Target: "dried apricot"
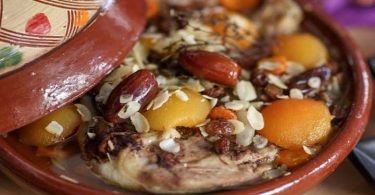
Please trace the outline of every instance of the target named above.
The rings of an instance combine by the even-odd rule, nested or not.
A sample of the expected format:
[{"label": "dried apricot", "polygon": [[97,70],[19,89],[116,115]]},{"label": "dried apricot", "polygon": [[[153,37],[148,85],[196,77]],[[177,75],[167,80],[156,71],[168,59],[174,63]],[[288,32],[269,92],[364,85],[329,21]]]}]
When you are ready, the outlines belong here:
[{"label": "dried apricot", "polygon": [[279,164],[283,164],[290,168],[296,167],[297,166],[307,161],[310,156],[311,155],[307,154],[304,150],[283,150],[281,151],[280,151],[276,159],[276,160],[278,163]]},{"label": "dried apricot", "polygon": [[328,51],[325,45],[318,38],[311,34],[307,33],[298,33],[296,34],[279,36],[277,39],[276,44],[274,48],[274,54],[277,55],[285,56],[288,60],[293,61],[300,63],[305,66],[306,69],[311,69],[318,66],[323,65],[327,61],[328,57]]},{"label": "dried apricot", "polygon": [[236,114],[232,111],[228,109],[227,109],[223,106],[220,106],[213,108],[210,113],[208,118],[213,119],[223,119],[230,120],[237,119],[237,118]]},{"label": "dried apricot", "polygon": [[224,7],[232,11],[247,11],[254,8],[258,5],[259,1],[257,0],[220,0],[220,4]]},{"label": "dried apricot", "polygon": [[154,17],[158,14],[160,9],[158,0],[147,0],[147,18],[149,19]]},{"label": "dried apricot", "polygon": [[193,127],[196,125],[205,121],[211,109],[211,106],[208,100],[198,93],[184,88],[183,92],[188,96],[187,101],[183,101],[175,94],[169,97],[169,99],[160,107],[155,110],[151,109],[143,113],[148,120],[151,129],[161,131],[168,130],[179,126],[186,127]]},{"label": "dried apricot", "polygon": [[287,99],[285,100],[279,100],[264,108],[261,112],[264,118],[265,126],[262,130],[258,131],[258,133],[267,138],[271,142],[283,148],[290,149],[300,149],[304,146],[311,146],[326,141],[331,132],[331,121],[332,117],[327,106],[322,102],[309,99]]},{"label": "dried apricot", "polygon": [[213,31],[221,35],[227,43],[234,45],[241,49],[246,49],[250,47],[256,39],[257,35],[257,29],[255,25],[251,20],[240,14],[231,12],[222,11],[210,13],[207,17],[207,22],[206,20],[207,25],[211,27]]},{"label": "dried apricot", "polygon": [[75,132],[82,121],[81,116],[78,112],[76,105],[71,104],[61,108],[42,118],[20,129],[19,134],[19,138],[21,142],[28,145],[37,146],[47,146],[55,144],[63,140],[71,135]]}]

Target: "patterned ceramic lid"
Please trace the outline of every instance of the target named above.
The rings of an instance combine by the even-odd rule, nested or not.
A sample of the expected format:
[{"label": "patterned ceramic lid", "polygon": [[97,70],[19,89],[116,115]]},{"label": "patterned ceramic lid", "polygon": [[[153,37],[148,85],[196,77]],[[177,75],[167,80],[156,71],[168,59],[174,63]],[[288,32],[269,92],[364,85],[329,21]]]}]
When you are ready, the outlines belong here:
[{"label": "patterned ceramic lid", "polygon": [[72,101],[87,91],[100,81],[107,73],[117,66],[126,55],[138,39],[144,27],[146,20],[146,6],[144,0],[0,0],[0,133],[9,131],[27,124],[43,116]]},{"label": "patterned ceramic lid", "polygon": [[88,24],[95,16],[98,12],[101,6],[102,0],[2,0],[0,3],[0,76],[23,67],[26,64],[48,52],[68,40]]}]

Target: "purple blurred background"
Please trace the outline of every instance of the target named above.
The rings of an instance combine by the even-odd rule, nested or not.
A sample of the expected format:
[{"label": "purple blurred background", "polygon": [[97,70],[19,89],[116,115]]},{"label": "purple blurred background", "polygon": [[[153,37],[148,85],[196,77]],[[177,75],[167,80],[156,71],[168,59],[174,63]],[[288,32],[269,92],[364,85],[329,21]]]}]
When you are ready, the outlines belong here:
[{"label": "purple blurred background", "polygon": [[375,0],[319,0],[325,10],[335,17],[339,21],[346,26],[355,27],[375,27]]}]

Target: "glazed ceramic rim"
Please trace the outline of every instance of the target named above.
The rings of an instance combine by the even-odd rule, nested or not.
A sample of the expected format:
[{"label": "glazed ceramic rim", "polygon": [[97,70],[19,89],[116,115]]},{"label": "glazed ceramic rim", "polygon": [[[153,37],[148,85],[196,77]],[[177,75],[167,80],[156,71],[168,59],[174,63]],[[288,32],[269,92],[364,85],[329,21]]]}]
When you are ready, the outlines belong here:
[{"label": "glazed ceramic rim", "polygon": [[42,117],[75,100],[84,94],[96,85],[111,71],[120,65],[122,61],[131,50],[140,37],[146,24],[146,5],[144,0],[103,0],[99,12],[88,26],[86,26],[72,38],[38,58],[20,68],[20,69],[5,77],[0,78],[0,102],[2,102],[0,113],[0,133],[5,133],[29,124]]},{"label": "glazed ceramic rim", "polygon": [[[355,92],[352,106],[348,118],[342,127],[340,132],[328,145],[325,150],[302,166],[293,171],[290,175],[282,177],[243,189],[220,192],[216,194],[231,194],[235,195],[246,194],[299,194],[309,189],[321,181],[336,169],[338,165],[342,162],[359,140],[366,127],[371,107],[372,93],[372,80],[368,68],[360,51],[343,28],[316,6],[303,0],[298,0],[304,7],[307,12],[311,12],[315,16],[319,16],[321,22],[332,29],[345,47],[344,49],[352,60],[350,64],[353,71],[353,80]],[[19,178],[27,178],[30,180],[24,182],[50,193],[56,192],[66,194],[75,194],[79,193],[96,194],[113,194],[110,192],[87,187],[82,184],[75,184],[62,179],[54,175],[48,174],[37,168],[30,165],[27,160],[17,155],[16,151],[2,139],[0,139],[0,162],[16,176]],[[135,194],[135,192],[128,192],[127,194]]]}]

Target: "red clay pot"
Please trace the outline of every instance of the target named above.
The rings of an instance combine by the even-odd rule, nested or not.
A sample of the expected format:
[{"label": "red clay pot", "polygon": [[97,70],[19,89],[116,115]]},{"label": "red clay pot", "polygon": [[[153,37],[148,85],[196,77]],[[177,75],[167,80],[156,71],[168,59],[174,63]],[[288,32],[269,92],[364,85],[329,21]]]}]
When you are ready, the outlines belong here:
[{"label": "red clay pot", "polygon": [[[366,64],[360,51],[345,31],[336,23],[319,9],[303,0],[298,0],[304,7],[306,19],[304,25],[307,30],[321,37],[325,43],[338,53],[337,57],[348,69],[347,79],[351,87],[350,98],[352,102],[349,115],[346,121],[326,146],[323,151],[310,161],[292,171],[290,175],[282,177],[256,185],[247,187],[232,191],[218,192],[218,194],[238,195],[247,194],[299,194],[309,189],[320,182],[335,170],[339,164],[343,161],[350,152],[354,146],[359,140],[367,124],[371,107],[372,93],[372,80]],[[53,194],[115,194],[111,191],[104,190],[105,184],[99,185],[94,182],[84,182],[77,184],[62,179],[55,173],[51,171],[49,164],[35,156],[32,149],[21,145],[14,138],[10,137],[8,138],[0,138],[0,161],[1,167],[5,172],[24,186],[31,186],[38,191]],[[136,194],[133,192],[121,191],[125,194]]]}]

